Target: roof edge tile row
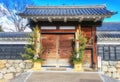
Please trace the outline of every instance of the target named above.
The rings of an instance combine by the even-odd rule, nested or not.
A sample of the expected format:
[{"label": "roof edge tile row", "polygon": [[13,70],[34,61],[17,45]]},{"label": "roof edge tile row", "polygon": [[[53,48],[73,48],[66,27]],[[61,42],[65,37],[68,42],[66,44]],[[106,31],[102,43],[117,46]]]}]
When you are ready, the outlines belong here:
[{"label": "roof edge tile row", "polygon": [[26,6],[26,8],[106,8],[106,5],[87,5],[85,6]]}]

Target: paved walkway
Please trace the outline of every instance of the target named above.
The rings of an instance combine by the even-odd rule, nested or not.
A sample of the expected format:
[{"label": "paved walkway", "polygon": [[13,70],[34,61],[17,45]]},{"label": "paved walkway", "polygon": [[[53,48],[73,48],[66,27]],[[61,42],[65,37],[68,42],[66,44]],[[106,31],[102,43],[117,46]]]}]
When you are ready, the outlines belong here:
[{"label": "paved walkway", "polygon": [[[69,73],[65,72],[67,73],[63,72],[58,72],[60,73],[56,72],[45,72],[47,73],[43,72],[34,72],[29,78],[27,81],[28,82],[102,82],[102,81],[99,75],[98,74],[90,73]],[[33,79],[36,78],[35,80]]]},{"label": "paved walkway", "polygon": [[91,73],[93,72],[89,73],[83,72],[84,73],[72,72],[46,72],[34,71],[30,71],[32,72],[27,72],[22,74],[15,78],[10,81],[11,82],[119,82],[119,81],[108,77],[99,73]]}]

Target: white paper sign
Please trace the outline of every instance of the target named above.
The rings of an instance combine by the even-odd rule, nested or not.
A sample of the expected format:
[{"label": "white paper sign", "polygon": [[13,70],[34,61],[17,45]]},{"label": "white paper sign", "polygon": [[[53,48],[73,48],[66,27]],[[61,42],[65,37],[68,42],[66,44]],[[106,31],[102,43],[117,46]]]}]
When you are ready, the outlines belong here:
[{"label": "white paper sign", "polygon": [[98,56],[98,68],[101,68],[101,56]]}]

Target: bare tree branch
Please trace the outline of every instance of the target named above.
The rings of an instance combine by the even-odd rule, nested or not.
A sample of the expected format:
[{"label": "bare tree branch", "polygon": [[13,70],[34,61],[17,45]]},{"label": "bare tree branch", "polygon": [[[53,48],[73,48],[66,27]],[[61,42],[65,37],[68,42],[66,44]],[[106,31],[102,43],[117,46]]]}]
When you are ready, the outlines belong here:
[{"label": "bare tree branch", "polygon": [[[0,12],[5,16],[6,16],[9,21],[13,24],[14,24],[14,25],[16,29],[15,30],[19,32],[24,31],[26,28],[28,23],[26,18],[26,20],[17,15],[17,13],[21,12],[25,9],[26,5],[33,5],[34,4],[32,0],[0,0],[0,4],[1,2],[5,8],[3,11],[0,7]],[[8,22],[5,23],[10,24]]]}]

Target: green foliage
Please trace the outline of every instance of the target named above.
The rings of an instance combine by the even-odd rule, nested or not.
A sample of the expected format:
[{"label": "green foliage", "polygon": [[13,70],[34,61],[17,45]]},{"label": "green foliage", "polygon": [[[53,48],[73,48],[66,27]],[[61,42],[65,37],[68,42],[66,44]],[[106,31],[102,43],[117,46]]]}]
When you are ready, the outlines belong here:
[{"label": "green foliage", "polygon": [[34,56],[34,50],[32,45],[29,44],[24,47],[26,51],[26,53],[20,55],[23,57],[23,58],[32,60]]},{"label": "green foliage", "polygon": [[37,35],[35,35],[36,31],[35,33],[35,29],[34,31],[30,33],[29,38],[28,37],[27,42],[30,44],[28,44],[24,47],[26,51],[26,53],[22,53],[21,56],[25,59],[32,60],[34,62],[38,62],[42,61],[41,57],[40,56],[41,55],[44,49],[42,43],[40,43],[40,47],[39,54],[38,52],[39,57],[35,58],[34,59],[35,55],[35,52],[36,48],[35,43],[35,39]]},{"label": "green foliage", "polygon": [[86,47],[87,39],[85,36],[85,34],[84,36],[82,32],[81,31],[78,37],[79,43],[79,50],[80,52],[84,50],[85,50]]},{"label": "green foliage", "polygon": [[86,47],[87,41],[87,37],[86,39],[85,34],[84,36],[82,32],[80,32],[78,36],[78,37],[77,41],[75,38],[75,41],[79,43],[79,48],[77,49],[73,49],[75,50],[71,53],[73,54],[72,57],[73,63],[82,63],[83,61],[83,54]]},{"label": "green foliage", "polygon": [[0,32],[3,32],[3,30],[1,26],[0,27]]},{"label": "green foliage", "polygon": [[[83,61],[83,51],[78,51],[74,50],[72,54],[73,54],[72,57],[73,63],[82,63]],[[77,59],[77,54],[79,54],[79,57]]]}]

